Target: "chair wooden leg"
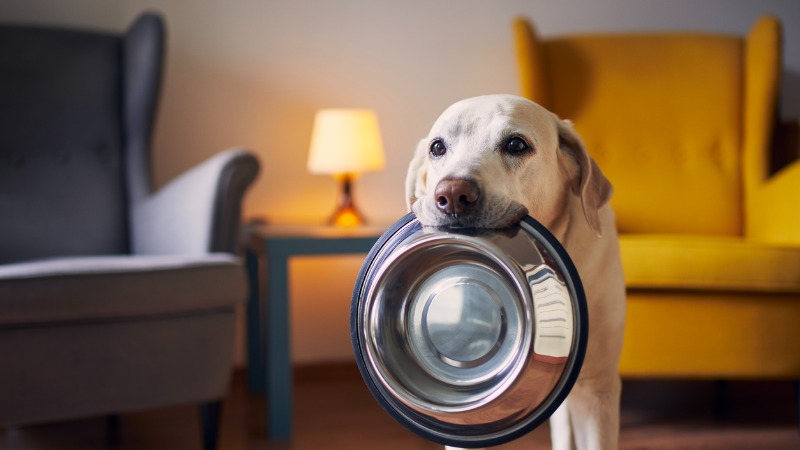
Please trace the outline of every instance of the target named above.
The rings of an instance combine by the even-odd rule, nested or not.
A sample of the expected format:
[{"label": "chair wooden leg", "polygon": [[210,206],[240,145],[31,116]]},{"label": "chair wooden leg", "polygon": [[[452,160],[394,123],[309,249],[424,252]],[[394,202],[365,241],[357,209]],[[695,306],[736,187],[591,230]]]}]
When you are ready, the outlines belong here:
[{"label": "chair wooden leg", "polygon": [[797,418],[798,432],[800,435],[800,380],[795,380],[796,396],[796,402]]},{"label": "chair wooden leg", "polygon": [[728,392],[728,384],[727,380],[715,380],[714,383],[713,405],[715,418],[721,421],[726,419],[729,409]]},{"label": "chair wooden leg", "polygon": [[203,447],[204,450],[216,450],[217,446],[220,422],[220,416],[222,405],[222,401],[220,400],[200,404],[200,415],[202,431]]},{"label": "chair wooden leg", "polygon": [[106,443],[109,448],[116,448],[120,443],[120,418],[119,414],[111,414],[106,417]]}]

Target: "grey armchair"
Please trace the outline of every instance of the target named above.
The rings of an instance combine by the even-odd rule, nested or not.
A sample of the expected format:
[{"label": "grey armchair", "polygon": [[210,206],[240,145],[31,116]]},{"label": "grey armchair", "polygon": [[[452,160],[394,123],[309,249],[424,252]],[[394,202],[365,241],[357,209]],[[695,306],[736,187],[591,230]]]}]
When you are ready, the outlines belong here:
[{"label": "grey armchair", "polygon": [[227,150],[195,167],[154,193],[150,184],[150,144],[161,79],[164,38],[164,23],[157,14],[143,14],[123,35],[0,24],[0,369],[0,427],[96,415],[112,415],[123,412],[183,403],[201,404],[206,449],[215,447],[220,400],[227,392],[232,365],[236,305],[246,298],[246,276],[240,260],[234,255],[242,197],[258,172],[258,161],[245,150]]}]

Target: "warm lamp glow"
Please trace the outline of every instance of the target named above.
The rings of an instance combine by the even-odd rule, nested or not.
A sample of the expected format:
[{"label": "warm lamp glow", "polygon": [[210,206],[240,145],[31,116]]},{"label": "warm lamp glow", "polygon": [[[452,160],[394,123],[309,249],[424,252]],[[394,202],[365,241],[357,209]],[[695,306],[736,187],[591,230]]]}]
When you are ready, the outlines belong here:
[{"label": "warm lamp glow", "polygon": [[329,221],[330,224],[341,227],[348,227],[357,226],[363,224],[364,220],[360,213],[351,206],[338,209],[336,211]]},{"label": "warm lamp glow", "polygon": [[339,175],[348,174],[357,174],[369,171],[376,171],[384,168],[384,159],[383,148],[376,114],[369,110],[339,109],[324,109],[317,112],[315,119],[307,167],[310,173]]},{"label": "warm lamp glow", "polygon": [[363,224],[365,221],[353,203],[352,192],[352,182],[357,175],[364,172],[381,170],[384,166],[383,148],[376,114],[369,110],[347,109],[324,109],[316,112],[307,166],[309,172],[317,174],[330,174],[341,180],[342,188],[337,209],[329,220],[330,224],[340,226],[353,226]]}]

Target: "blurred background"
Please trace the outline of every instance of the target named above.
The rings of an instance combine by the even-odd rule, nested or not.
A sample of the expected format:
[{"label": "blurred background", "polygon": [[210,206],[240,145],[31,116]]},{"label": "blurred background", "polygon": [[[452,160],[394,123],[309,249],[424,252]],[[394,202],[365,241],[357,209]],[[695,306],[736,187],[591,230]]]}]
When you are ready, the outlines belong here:
[{"label": "blurred background", "polygon": [[[314,114],[320,108],[370,108],[378,113],[387,162],[384,171],[364,174],[355,184],[356,201],[371,222],[389,224],[405,213],[404,176],[413,148],[443,109],[462,98],[491,93],[519,93],[509,22],[518,14],[530,17],[543,37],[584,32],[691,30],[745,35],[758,16],[767,13],[777,16],[784,25],[784,65],[781,116],[791,122],[800,117],[800,4],[794,0],[599,0],[595,1],[561,0],[436,1],[314,0],[278,1],[260,0],[123,0],[3,0],[0,4],[0,21],[43,24],[122,31],[144,10],[158,10],[166,19],[168,32],[166,70],[154,144],[155,183],[159,187],[178,174],[223,149],[236,146],[251,148],[262,161],[262,172],[246,199],[244,218],[263,218],[271,222],[323,223],[332,210],[338,187],[333,177],[309,174],[306,165]],[[349,296],[363,256],[301,258],[291,264],[292,348],[295,363],[308,364],[352,359],[348,331]],[[241,337],[238,362],[243,363]]]}]

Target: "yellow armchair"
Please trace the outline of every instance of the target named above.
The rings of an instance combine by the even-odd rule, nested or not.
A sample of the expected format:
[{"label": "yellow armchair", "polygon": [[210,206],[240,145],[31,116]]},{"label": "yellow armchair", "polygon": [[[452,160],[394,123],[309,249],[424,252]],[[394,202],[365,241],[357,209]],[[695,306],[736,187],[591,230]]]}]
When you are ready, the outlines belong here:
[{"label": "yellow armchair", "polygon": [[616,209],[628,298],[625,343],[620,363],[621,375],[630,377],[743,378],[800,378],[800,163],[795,162],[772,175],[769,165],[776,118],[781,59],[781,26],[774,17],[760,17],[746,37],[701,33],[597,34],[540,39],[530,21],[520,17],[512,23],[522,94],[575,123],[590,152],[616,188],[612,203]]}]

